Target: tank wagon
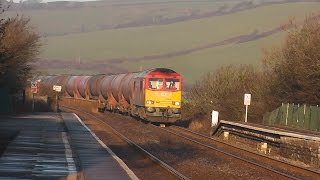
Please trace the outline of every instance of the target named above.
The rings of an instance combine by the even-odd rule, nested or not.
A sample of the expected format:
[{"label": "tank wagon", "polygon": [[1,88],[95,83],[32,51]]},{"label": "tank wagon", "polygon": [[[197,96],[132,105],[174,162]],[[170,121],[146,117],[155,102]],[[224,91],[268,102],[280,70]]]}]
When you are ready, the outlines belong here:
[{"label": "tank wagon", "polygon": [[63,95],[68,97],[91,100],[95,100],[99,102],[99,111],[102,112],[106,110],[135,116],[152,122],[171,123],[181,119],[181,111],[182,79],[181,75],[174,71],[166,68],[153,68],[145,71],[114,75],[77,76],[52,76],[47,78],[43,78],[43,85],[47,89],[59,80],[58,82],[63,88]]}]

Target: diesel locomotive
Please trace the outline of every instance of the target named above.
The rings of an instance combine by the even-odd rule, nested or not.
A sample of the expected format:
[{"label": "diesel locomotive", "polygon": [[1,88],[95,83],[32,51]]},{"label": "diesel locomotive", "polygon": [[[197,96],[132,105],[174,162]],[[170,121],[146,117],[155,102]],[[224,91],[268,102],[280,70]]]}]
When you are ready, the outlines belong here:
[{"label": "diesel locomotive", "polygon": [[97,101],[99,104],[99,111],[104,112],[105,110],[127,114],[152,122],[168,123],[172,123],[182,118],[181,117],[182,82],[182,76],[171,69],[163,68],[153,68],[145,71],[114,75],[75,76],[48,76],[40,78],[41,90],[46,93],[51,92],[53,85],[58,85],[62,86],[62,95],[68,97],[80,99],[93,100]]}]

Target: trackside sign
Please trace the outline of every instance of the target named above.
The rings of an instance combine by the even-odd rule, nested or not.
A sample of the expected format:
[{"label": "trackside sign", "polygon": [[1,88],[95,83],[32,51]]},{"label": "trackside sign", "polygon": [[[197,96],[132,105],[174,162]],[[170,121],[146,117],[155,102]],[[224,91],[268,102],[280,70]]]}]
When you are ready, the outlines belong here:
[{"label": "trackside sign", "polygon": [[57,92],[61,92],[62,87],[60,86],[54,85],[53,88],[53,90]]},{"label": "trackside sign", "polygon": [[250,105],[251,101],[251,94],[245,94],[244,97],[244,105],[247,105],[245,106]]},{"label": "trackside sign", "polygon": [[34,94],[38,92],[38,90],[37,81],[32,81],[31,84],[31,92]]}]

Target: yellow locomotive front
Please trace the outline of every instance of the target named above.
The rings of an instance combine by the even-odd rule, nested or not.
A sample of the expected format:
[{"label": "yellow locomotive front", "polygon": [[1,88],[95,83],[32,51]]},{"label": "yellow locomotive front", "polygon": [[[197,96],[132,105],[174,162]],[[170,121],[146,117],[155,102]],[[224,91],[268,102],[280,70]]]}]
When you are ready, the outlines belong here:
[{"label": "yellow locomotive front", "polygon": [[132,106],[131,110],[131,114],[139,116],[141,118],[154,122],[168,123],[172,123],[176,121],[181,119],[181,111],[182,79],[180,75],[174,71],[170,69],[162,68],[156,68],[154,69],[148,70],[140,73],[133,79],[132,84],[132,97],[130,103]]},{"label": "yellow locomotive front", "polygon": [[181,88],[181,76],[175,73],[165,74],[156,73],[153,76],[146,78],[145,95],[145,99],[146,115],[150,117],[154,117],[155,119],[159,118],[159,121],[163,121],[174,122],[181,119],[181,95],[182,97]]},{"label": "yellow locomotive front", "polygon": [[164,121],[166,120],[170,122],[173,122],[181,118],[181,84],[179,79],[173,78],[161,78],[153,78],[147,79],[148,85],[145,91],[145,99],[146,115],[150,117],[159,118],[159,120]]}]

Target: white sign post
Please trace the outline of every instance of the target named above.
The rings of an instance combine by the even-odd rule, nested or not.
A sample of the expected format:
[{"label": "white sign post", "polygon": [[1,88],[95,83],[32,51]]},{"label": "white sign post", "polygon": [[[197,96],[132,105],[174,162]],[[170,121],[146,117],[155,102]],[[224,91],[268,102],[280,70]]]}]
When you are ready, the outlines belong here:
[{"label": "white sign post", "polygon": [[59,100],[58,93],[61,92],[62,86],[54,85],[53,88],[54,91],[56,91],[56,112],[59,112],[59,101],[58,103]]},{"label": "white sign post", "polygon": [[245,94],[244,97],[244,104],[246,107],[246,108],[245,122],[247,122],[248,110],[248,106],[250,105],[251,101],[251,94]]},{"label": "white sign post", "polygon": [[218,118],[219,112],[218,111],[214,111],[213,109],[212,114],[212,126],[211,124],[212,127],[217,125],[218,123]]},{"label": "white sign post", "polygon": [[37,93],[38,90],[37,81],[32,81],[31,84],[32,99],[32,112],[34,112],[34,108],[35,104],[34,99],[34,94]]}]

